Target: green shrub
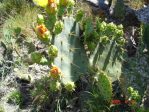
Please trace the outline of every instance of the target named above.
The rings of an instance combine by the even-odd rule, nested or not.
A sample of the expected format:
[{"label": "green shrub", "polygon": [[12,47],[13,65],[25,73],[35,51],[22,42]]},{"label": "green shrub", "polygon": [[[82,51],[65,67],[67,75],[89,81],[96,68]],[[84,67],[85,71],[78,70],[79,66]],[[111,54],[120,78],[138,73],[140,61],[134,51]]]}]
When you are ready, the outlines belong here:
[{"label": "green shrub", "polygon": [[13,103],[19,105],[22,103],[22,96],[20,92],[21,91],[16,90],[14,91],[12,91],[8,97],[8,102]]}]

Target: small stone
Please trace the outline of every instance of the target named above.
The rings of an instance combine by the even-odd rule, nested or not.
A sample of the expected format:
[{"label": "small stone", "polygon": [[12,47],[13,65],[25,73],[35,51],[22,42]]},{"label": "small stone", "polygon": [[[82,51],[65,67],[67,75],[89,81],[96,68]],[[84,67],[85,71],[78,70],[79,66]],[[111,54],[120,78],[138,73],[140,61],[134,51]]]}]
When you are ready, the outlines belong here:
[{"label": "small stone", "polygon": [[143,8],[139,10],[136,11],[136,14],[139,20],[144,23],[149,23],[149,7],[144,7],[146,8]]}]

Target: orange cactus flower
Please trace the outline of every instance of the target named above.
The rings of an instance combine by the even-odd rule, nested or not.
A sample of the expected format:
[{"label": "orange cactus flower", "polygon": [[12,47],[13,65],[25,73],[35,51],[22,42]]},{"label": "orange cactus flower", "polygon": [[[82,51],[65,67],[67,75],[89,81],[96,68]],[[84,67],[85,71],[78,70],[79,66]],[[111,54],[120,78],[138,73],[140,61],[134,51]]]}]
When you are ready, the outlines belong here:
[{"label": "orange cactus flower", "polygon": [[52,78],[57,79],[59,78],[61,74],[61,70],[56,66],[53,66],[50,71],[50,74]]},{"label": "orange cactus flower", "polygon": [[46,25],[40,24],[42,25],[38,25],[36,28],[36,30],[37,34],[41,37],[44,37],[44,34],[49,30],[44,26]]}]

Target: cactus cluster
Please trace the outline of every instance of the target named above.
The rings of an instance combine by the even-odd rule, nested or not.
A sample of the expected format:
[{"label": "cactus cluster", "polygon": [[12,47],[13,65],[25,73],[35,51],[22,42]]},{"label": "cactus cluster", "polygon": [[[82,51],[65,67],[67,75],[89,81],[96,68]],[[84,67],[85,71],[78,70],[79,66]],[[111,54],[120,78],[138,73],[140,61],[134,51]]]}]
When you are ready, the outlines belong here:
[{"label": "cactus cluster", "polygon": [[91,53],[90,52],[89,60],[90,66],[92,66],[96,67],[100,70],[107,72],[108,76],[110,76],[114,82],[121,74],[122,58],[123,60],[124,50],[125,40],[123,36],[123,26],[121,25],[117,25],[113,23],[107,23],[97,18],[95,21],[96,21],[96,25],[93,24],[93,22],[92,18],[87,18],[84,23],[83,21],[84,31],[84,35],[83,33],[84,39],[84,43],[87,44],[88,48],[88,49]]},{"label": "cactus cluster", "polygon": [[[111,82],[108,77],[109,75],[113,81],[117,79],[117,77],[121,75],[121,62],[124,50],[123,47],[125,43],[123,36],[123,29],[122,25],[116,25],[113,23],[107,23],[96,18],[96,26],[93,22],[93,19],[89,17],[85,18],[82,10],[77,11],[75,20],[73,16],[66,17],[62,16],[69,13],[74,4],[74,0],[61,0],[58,2],[55,0],[48,0],[47,4],[38,5],[44,7],[48,14],[46,18],[42,15],[38,15],[37,22],[37,27],[35,27],[35,31],[37,35],[41,42],[45,44],[45,52],[37,51],[31,53],[32,60],[36,63],[41,64],[44,62],[50,66],[49,74],[49,78],[50,82],[49,87],[51,91],[60,91],[64,89],[72,93],[75,89],[75,84],[74,82],[78,80],[81,75],[88,73],[88,67],[91,66],[98,68],[99,71],[104,71],[97,74],[97,81],[95,85],[95,92],[94,90],[91,92],[95,93],[95,98],[97,101],[96,96],[100,98],[105,102],[109,104],[111,100],[112,94],[112,89]],[[82,25],[83,33],[83,41],[84,42],[80,41],[80,26],[78,25]],[[84,48],[84,44],[87,45],[88,49],[91,53],[88,58]],[[37,3],[38,0],[33,0]]]},{"label": "cactus cluster", "polygon": [[34,0],[35,3],[40,6],[44,7],[48,15],[47,15],[46,19],[45,16],[40,14],[37,17],[37,25],[35,28],[35,32],[42,43],[45,44],[44,52],[38,51],[33,52],[31,53],[31,57],[33,62],[39,64],[45,64],[49,65],[50,69],[50,73],[49,73],[53,83],[51,86],[52,90],[59,88],[62,83],[65,85],[66,90],[70,91],[74,91],[75,86],[74,83],[79,77],[81,75],[87,72],[88,62],[86,54],[82,44],[81,44],[79,36],[79,27],[74,18],[70,16],[71,17],[64,17],[64,16],[74,5],[74,1],[72,0],[60,0],[59,2],[55,0],[48,0],[47,5],[41,3],[43,2],[36,0]]}]

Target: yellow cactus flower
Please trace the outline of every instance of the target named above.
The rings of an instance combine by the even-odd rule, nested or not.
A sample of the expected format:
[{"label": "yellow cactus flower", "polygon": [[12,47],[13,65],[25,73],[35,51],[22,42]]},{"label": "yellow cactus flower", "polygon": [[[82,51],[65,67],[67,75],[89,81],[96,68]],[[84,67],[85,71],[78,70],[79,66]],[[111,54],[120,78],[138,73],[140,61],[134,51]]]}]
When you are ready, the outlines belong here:
[{"label": "yellow cactus flower", "polygon": [[50,71],[50,76],[55,79],[56,79],[60,78],[61,72],[61,71],[57,66],[53,66]]},{"label": "yellow cactus flower", "polygon": [[42,7],[46,7],[48,4],[48,0],[33,0],[33,2],[37,5]]}]

